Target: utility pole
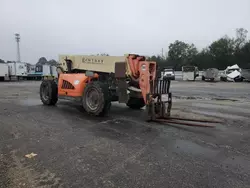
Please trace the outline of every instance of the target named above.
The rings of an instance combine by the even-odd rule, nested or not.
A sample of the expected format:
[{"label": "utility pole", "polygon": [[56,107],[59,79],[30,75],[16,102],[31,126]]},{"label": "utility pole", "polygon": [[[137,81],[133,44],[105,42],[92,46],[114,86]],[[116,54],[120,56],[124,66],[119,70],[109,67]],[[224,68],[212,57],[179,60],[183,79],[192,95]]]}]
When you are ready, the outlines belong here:
[{"label": "utility pole", "polygon": [[162,59],[164,59],[164,51],[162,47],[162,53],[161,51],[162,55]]},{"label": "utility pole", "polygon": [[20,63],[21,62],[20,53],[20,48],[19,44],[20,40],[20,34],[17,33],[16,32],[15,37],[17,44],[17,61],[16,61],[14,66],[15,70],[15,76],[16,74],[16,62]]}]

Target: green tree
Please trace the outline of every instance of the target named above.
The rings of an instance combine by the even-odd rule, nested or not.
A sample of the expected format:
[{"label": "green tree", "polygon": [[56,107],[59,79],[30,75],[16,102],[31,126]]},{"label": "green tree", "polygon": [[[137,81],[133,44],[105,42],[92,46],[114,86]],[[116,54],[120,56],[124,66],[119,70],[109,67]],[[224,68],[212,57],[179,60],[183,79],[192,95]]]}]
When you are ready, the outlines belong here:
[{"label": "green tree", "polygon": [[52,59],[48,61],[47,64],[54,66],[57,66],[58,62],[56,60]]},{"label": "green tree", "polygon": [[209,46],[209,50],[214,62],[217,66],[217,68],[221,69],[225,69],[227,66],[232,65],[235,63],[234,52],[235,52],[234,47],[235,45],[234,40],[226,36],[225,36],[216,41],[215,41]]},{"label": "green tree", "polygon": [[37,65],[44,65],[48,63],[47,59],[45,57],[41,57],[41,59],[40,57],[37,63]]},{"label": "green tree", "polygon": [[250,41],[247,41],[247,35],[248,31],[247,30],[243,28],[238,28],[240,29],[236,29],[235,49],[235,52],[234,56],[235,60],[240,67],[243,68],[248,68],[249,67],[250,59]]},{"label": "green tree", "polygon": [[155,56],[155,55],[150,57],[146,60],[153,61],[155,61],[157,64],[157,69],[159,70],[170,65],[168,63],[166,60],[167,59],[161,58],[163,57],[159,55]]},{"label": "green tree", "polygon": [[237,30],[236,28],[236,38],[234,42],[235,42],[235,50],[240,50],[247,42],[247,35],[248,31],[246,29],[242,28],[238,28]]},{"label": "green tree", "polygon": [[235,64],[237,64],[242,68],[250,68],[250,41],[247,41],[247,35],[248,31],[243,28],[236,29],[236,34],[234,38],[231,38],[227,36],[218,39],[213,42],[207,47],[203,49],[199,52],[198,51],[194,44],[189,44],[182,41],[177,40],[169,45],[168,57],[169,58],[165,59],[160,56],[153,56],[148,59],[158,62],[156,63],[161,67],[171,66],[175,68],[175,70],[181,70],[182,65],[193,65],[197,66],[201,69],[213,68],[224,69],[228,66]]},{"label": "green tree", "polygon": [[194,63],[195,58],[198,53],[198,51],[194,44],[191,44],[191,45],[181,41],[177,40],[175,42],[170,44],[169,46],[168,57],[167,62],[168,60],[169,64],[175,67],[175,70],[181,70],[181,67],[184,65],[193,65]]},{"label": "green tree", "polygon": [[5,63],[5,61],[1,59],[0,58],[0,63]]},{"label": "green tree", "polygon": [[198,67],[199,67],[200,71],[201,70],[209,68],[216,68],[217,66],[210,52],[209,48],[203,48],[205,49],[201,49],[203,50],[197,54],[194,58],[194,65]]},{"label": "green tree", "polygon": [[239,49],[237,50],[235,54],[235,58],[237,59],[237,63],[241,68],[245,68],[250,69],[250,41],[247,42],[243,45],[245,46],[243,46]]}]

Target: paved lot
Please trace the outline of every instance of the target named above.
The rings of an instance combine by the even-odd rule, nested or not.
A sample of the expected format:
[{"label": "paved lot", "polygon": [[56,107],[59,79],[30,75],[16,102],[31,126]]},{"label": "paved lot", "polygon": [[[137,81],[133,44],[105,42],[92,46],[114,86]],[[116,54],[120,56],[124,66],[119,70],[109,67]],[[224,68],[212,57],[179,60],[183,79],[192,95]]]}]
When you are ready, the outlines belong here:
[{"label": "paved lot", "polygon": [[246,82],[239,83],[231,82],[211,82],[197,81],[193,82],[179,81],[172,81],[171,89],[173,92],[174,97],[187,98],[204,99],[202,100],[211,99],[215,100],[218,99],[227,99],[243,101],[246,100],[250,100],[250,84]]},{"label": "paved lot", "polygon": [[[6,188],[27,187],[127,187],[135,188],[140,187],[200,187],[214,187],[237,188],[250,187],[250,130],[249,126],[250,106],[250,85],[241,83],[212,83],[173,82],[171,89],[175,97],[172,116],[190,117],[222,120],[224,122],[213,128],[200,128],[171,125],[161,125],[153,123],[145,123],[142,119],[143,111],[132,111],[123,105],[113,104],[109,117],[101,118],[90,117],[84,113],[80,105],[64,101],[60,101],[56,107],[48,107],[41,105],[39,98],[39,82],[23,82],[19,83],[0,83],[0,187]],[[32,151],[38,155],[30,159],[24,156]],[[224,98],[228,100],[220,100]]]}]

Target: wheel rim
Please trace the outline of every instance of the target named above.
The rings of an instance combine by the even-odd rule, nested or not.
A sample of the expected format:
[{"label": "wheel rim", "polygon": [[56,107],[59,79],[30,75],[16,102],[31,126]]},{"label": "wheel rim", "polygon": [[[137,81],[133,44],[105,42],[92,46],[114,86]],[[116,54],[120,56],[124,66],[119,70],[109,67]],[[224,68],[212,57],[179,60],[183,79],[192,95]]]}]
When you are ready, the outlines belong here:
[{"label": "wheel rim", "polygon": [[86,103],[88,107],[92,110],[96,110],[97,109],[99,105],[98,100],[99,96],[97,90],[93,88],[91,89],[87,92]]},{"label": "wheel rim", "polygon": [[42,88],[42,97],[44,100],[48,100],[49,98],[49,86],[48,85],[44,85]]}]

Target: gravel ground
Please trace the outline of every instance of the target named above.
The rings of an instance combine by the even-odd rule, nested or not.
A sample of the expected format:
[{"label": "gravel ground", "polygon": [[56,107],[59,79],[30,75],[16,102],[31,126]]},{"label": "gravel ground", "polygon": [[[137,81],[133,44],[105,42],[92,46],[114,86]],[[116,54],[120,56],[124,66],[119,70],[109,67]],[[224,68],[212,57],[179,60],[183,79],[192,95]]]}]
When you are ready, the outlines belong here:
[{"label": "gravel ground", "polygon": [[[173,81],[171,89],[174,95],[172,116],[214,119],[224,121],[213,128],[206,128],[192,127],[168,124],[145,123],[142,119],[143,111],[132,111],[124,105],[114,103],[109,116],[104,118],[91,117],[85,114],[79,104],[66,101],[59,101],[56,107],[48,107],[41,104],[39,97],[39,82],[2,83],[0,85],[0,187],[4,188],[31,187],[77,187],[129,187],[133,188],[140,187],[176,187],[180,188],[197,187],[215,187],[236,188],[250,187],[250,147],[249,143],[250,89],[249,84],[239,83],[174,82]],[[32,152],[38,155],[30,159],[24,156]]]}]

